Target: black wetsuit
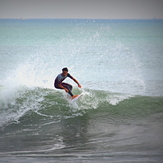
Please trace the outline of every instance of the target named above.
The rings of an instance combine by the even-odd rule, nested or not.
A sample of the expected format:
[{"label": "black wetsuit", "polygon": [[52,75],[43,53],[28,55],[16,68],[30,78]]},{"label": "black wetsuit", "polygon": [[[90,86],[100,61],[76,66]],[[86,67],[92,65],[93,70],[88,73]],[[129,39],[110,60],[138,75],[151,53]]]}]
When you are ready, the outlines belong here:
[{"label": "black wetsuit", "polygon": [[65,83],[61,82],[66,79],[68,77],[72,79],[73,78],[68,72],[67,76],[65,76],[61,73],[62,74],[59,74],[56,78],[54,82],[54,87],[58,89],[63,89],[59,87],[59,83],[60,84],[64,87],[70,91],[68,93],[72,96],[73,96],[72,91],[71,93],[72,87],[70,84]]}]

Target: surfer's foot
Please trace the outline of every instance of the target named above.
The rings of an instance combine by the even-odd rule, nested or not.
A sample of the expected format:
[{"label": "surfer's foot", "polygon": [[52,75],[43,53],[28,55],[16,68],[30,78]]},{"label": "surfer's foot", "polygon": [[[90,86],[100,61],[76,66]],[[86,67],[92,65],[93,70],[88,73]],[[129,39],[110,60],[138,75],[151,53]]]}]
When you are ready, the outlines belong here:
[{"label": "surfer's foot", "polygon": [[73,95],[72,98],[73,99],[79,96],[77,95]]}]

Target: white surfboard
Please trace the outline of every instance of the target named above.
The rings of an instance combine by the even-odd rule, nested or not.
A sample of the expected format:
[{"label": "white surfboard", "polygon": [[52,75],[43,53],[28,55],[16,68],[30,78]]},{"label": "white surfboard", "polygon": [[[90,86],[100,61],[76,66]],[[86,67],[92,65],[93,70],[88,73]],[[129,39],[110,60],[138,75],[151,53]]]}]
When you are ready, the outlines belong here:
[{"label": "white surfboard", "polygon": [[83,94],[83,93],[79,94],[78,96],[71,100],[71,102],[73,102],[79,99]]}]

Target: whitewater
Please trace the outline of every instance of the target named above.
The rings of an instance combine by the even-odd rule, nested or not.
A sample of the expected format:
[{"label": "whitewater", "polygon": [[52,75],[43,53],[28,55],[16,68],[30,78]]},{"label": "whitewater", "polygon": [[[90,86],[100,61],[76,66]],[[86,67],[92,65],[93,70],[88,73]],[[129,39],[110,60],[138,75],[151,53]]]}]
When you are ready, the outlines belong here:
[{"label": "whitewater", "polygon": [[[34,163],[38,162],[42,163],[61,162],[122,162],[162,162],[163,158],[163,66],[163,20],[85,20],[65,19],[25,20],[1,19],[0,22],[0,162],[24,163],[29,162]],[[79,81],[82,86],[81,90],[70,78],[64,81],[74,86],[72,92],[75,94],[83,93],[83,96],[75,102],[71,102],[68,95],[62,90],[58,90],[54,88],[54,79],[61,71],[63,67],[69,67],[69,73]]]}]

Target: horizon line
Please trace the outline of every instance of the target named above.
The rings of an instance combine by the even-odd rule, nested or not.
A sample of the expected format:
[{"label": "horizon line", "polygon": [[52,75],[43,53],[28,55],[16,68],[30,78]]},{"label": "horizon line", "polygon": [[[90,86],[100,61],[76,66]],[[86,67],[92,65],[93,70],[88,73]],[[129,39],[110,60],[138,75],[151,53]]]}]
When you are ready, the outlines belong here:
[{"label": "horizon line", "polygon": [[120,18],[0,18],[0,20],[163,20],[163,18],[132,18],[134,19],[130,18],[122,18],[124,19]]}]

